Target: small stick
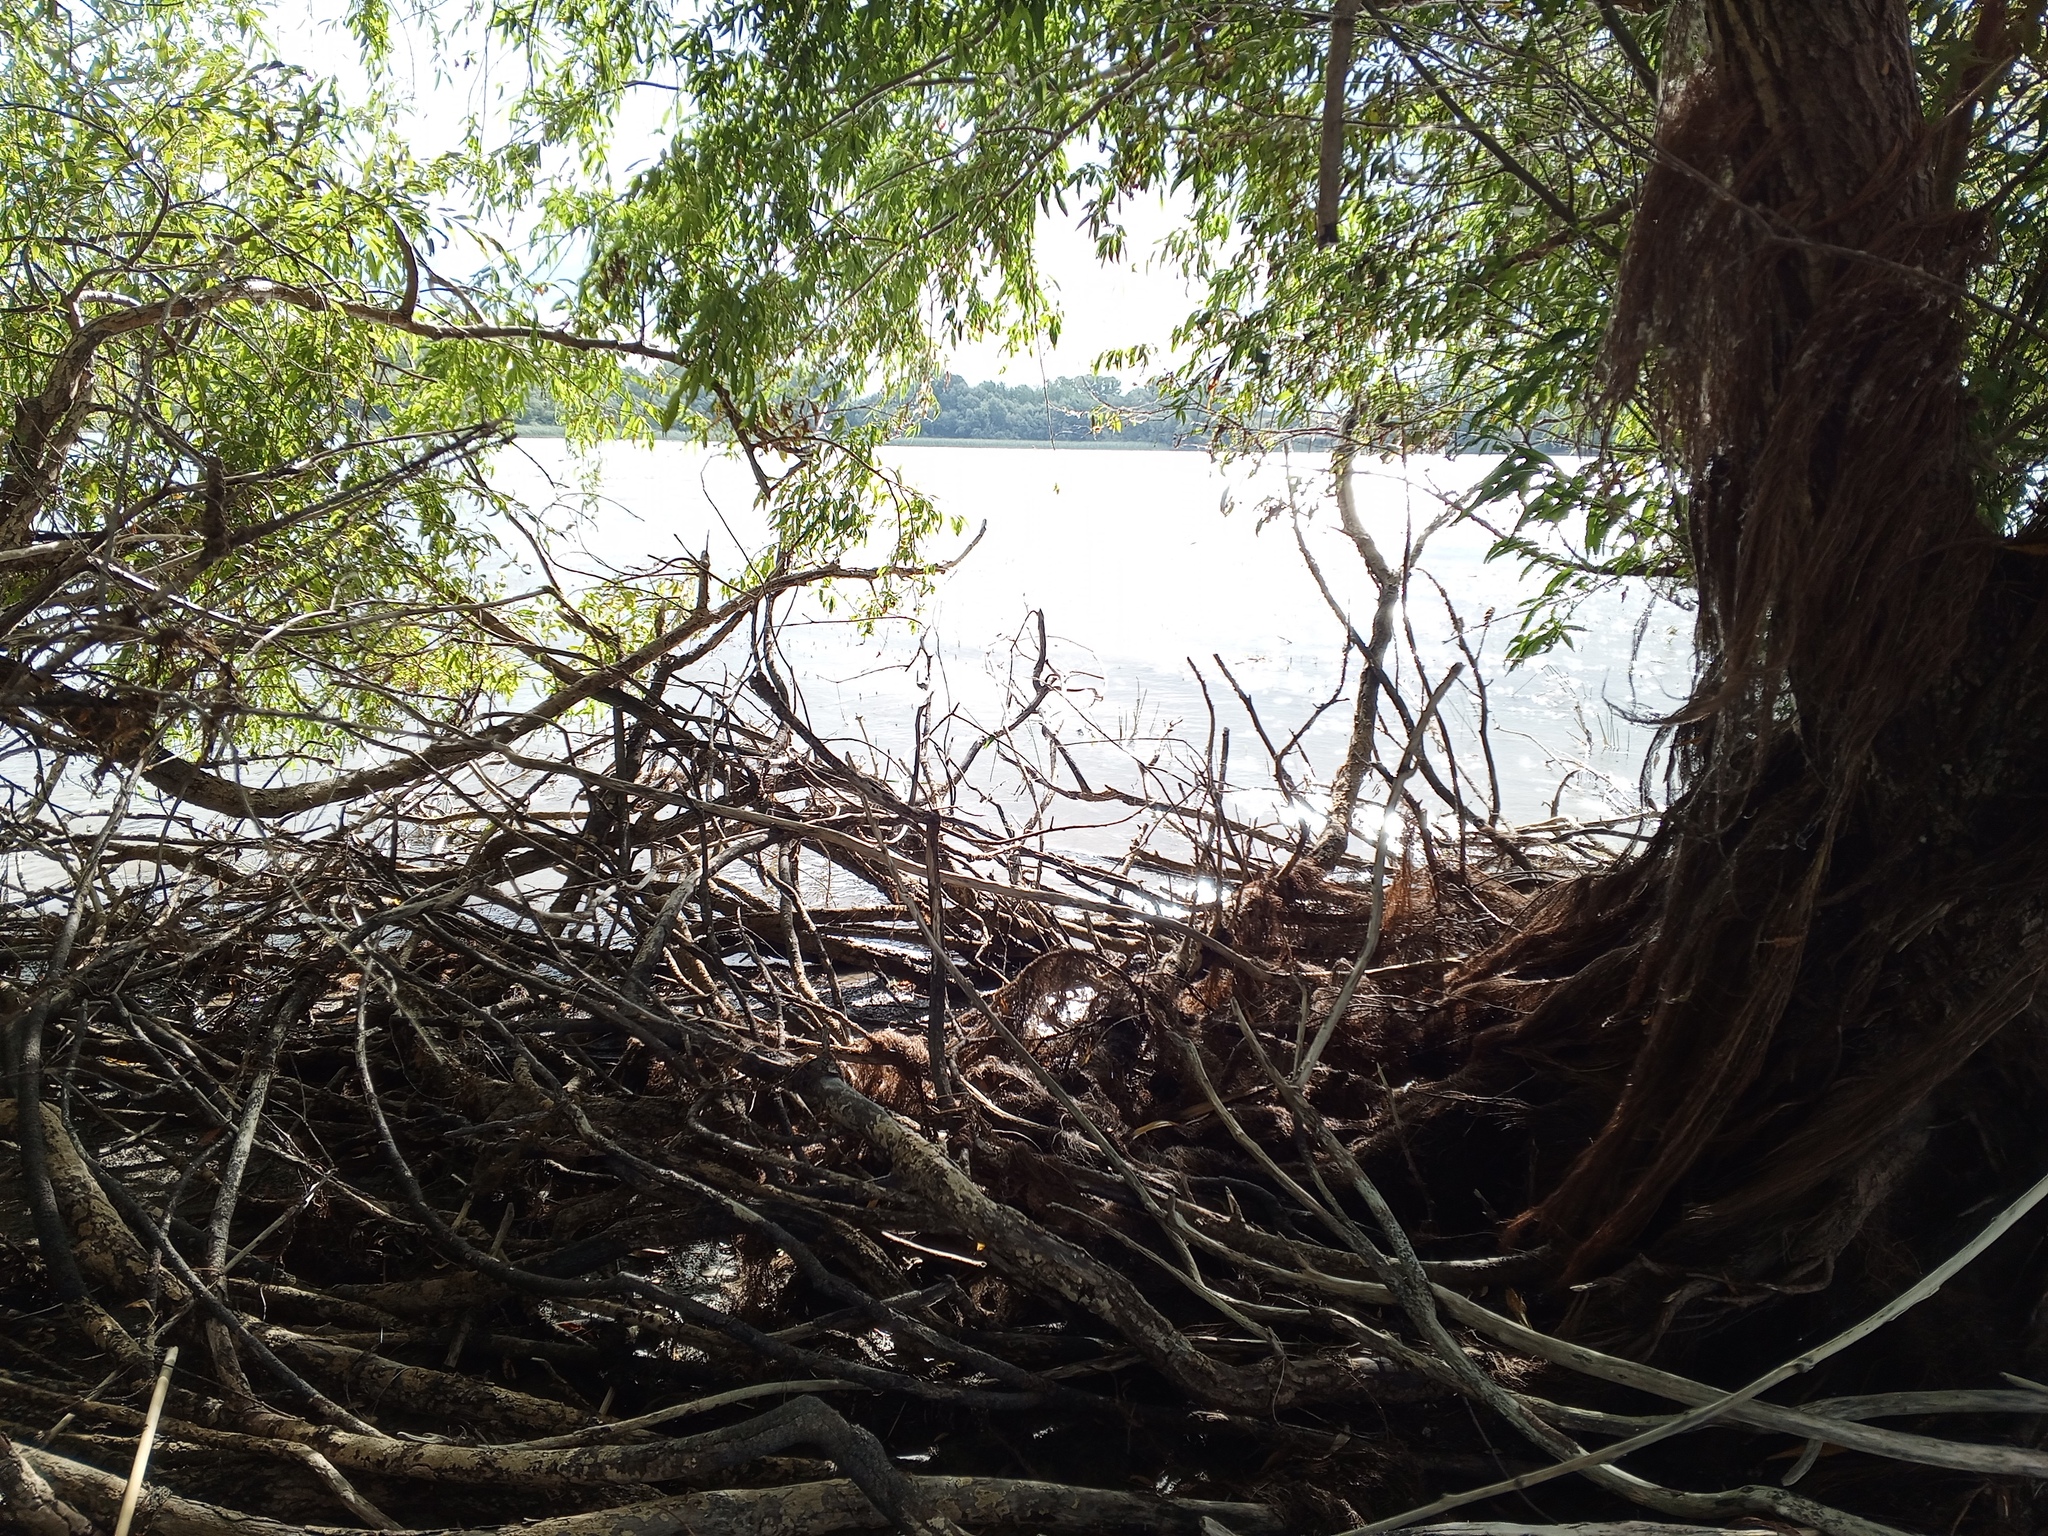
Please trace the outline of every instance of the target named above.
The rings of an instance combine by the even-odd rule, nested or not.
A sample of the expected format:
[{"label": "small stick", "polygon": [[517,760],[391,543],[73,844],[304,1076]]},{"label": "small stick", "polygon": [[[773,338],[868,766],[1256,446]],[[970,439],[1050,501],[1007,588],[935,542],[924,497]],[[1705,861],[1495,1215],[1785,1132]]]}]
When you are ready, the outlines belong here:
[{"label": "small stick", "polygon": [[113,1536],[128,1536],[142,1487],[163,1407],[178,1354],[178,1346],[172,1346],[166,1352],[147,1413],[120,1506]]},{"label": "small stick", "polygon": [[373,1529],[387,1531],[401,1530],[402,1526],[360,1493],[328,1458],[310,1446],[294,1447],[294,1454],[336,1498],[343,1506]]},{"label": "small stick", "polygon": [[[47,1447],[76,1417],[76,1412],[66,1412],[51,1428],[37,1437],[34,1443],[39,1448]],[[124,1367],[117,1366],[115,1370],[107,1374],[83,1399],[88,1402],[95,1401],[121,1374]]]},{"label": "small stick", "polygon": [[940,861],[941,818],[937,811],[928,814],[926,825],[926,868],[931,916],[931,938],[932,957],[927,1035],[932,1086],[936,1098],[942,1102],[950,1101],[952,1094],[948,1073],[945,1036],[947,963],[944,953],[944,916]]},{"label": "small stick", "polygon": [[[457,1367],[476,1318],[474,1309],[464,1312],[443,1362],[444,1369],[452,1370]],[[502,1258],[504,1246],[514,1217],[515,1207],[509,1197],[502,1214],[490,1252],[492,1259]],[[462,1211],[467,1214],[474,1187],[466,1197]]]},{"label": "small stick", "polygon": [[1347,1531],[1341,1536],[1363,1536],[1369,1532],[1392,1531],[1441,1512],[1503,1493],[1518,1492],[1565,1474],[1603,1466],[1641,1448],[1712,1422],[1789,1378],[1806,1372],[1881,1328],[1939,1289],[2048,1196],[2048,1176],[2043,1177],[2006,1207],[1968,1243],[1888,1303],[1825,1342],[1777,1366],[1739,1388],[1620,1441],[1487,1486],[1447,1495],[1429,1504]]},{"label": "small stick", "polygon": [[1421,752],[1424,735],[1445,694],[1463,671],[1463,663],[1456,663],[1428,697],[1411,731],[1407,746],[1391,785],[1386,808],[1377,834],[1368,932],[1346,981],[1311,1046],[1293,1070],[1292,1079],[1297,1086],[1305,1084],[1345,1012],[1380,940],[1383,923],[1390,825]]}]

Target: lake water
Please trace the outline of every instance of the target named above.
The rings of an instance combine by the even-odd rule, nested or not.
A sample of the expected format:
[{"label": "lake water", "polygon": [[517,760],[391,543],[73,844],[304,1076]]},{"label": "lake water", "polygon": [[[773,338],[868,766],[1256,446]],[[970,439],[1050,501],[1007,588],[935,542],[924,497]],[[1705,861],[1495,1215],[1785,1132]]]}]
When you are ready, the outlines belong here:
[{"label": "lake water", "polygon": [[[917,612],[867,630],[813,599],[797,603],[780,628],[780,654],[816,730],[904,785],[920,709],[933,721],[960,712],[938,737],[957,754],[1028,695],[1033,610],[1043,610],[1060,687],[1042,713],[1089,782],[1169,792],[1217,759],[1223,729],[1231,731],[1228,794],[1234,812],[1277,824],[1295,818],[1245,709],[1221,674],[1218,656],[1251,699],[1274,743],[1284,743],[1337,688],[1344,634],[1299,554],[1289,512],[1261,520],[1276,503],[1293,508],[1333,593],[1361,630],[1369,626],[1373,590],[1360,559],[1337,528],[1325,453],[1222,467],[1196,452],[905,445],[887,453],[904,478],[986,535],[958,570],[942,578]],[[1486,672],[1501,817],[1511,823],[1632,811],[1652,730],[1640,721],[1676,707],[1689,684],[1691,614],[1637,591],[1601,596],[1579,611],[1576,644],[1510,672],[1502,659],[1517,607],[1534,589],[1513,562],[1486,562],[1487,533],[1467,524],[1438,531],[1424,551],[1393,668],[1412,705],[1449,665],[1459,658],[1445,604],[1455,607]],[[579,458],[558,441],[527,438],[499,464],[497,482],[565,527],[569,566],[634,568],[711,547],[715,565],[729,571],[766,542],[747,472],[729,458],[676,443],[607,446]],[[1367,461],[1359,470],[1360,513],[1390,558],[1490,467],[1490,460]],[[1317,807],[1350,727],[1348,698],[1322,715],[1285,762],[1295,807]],[[1484,808],[1491,792],[1477,740],[1478,698],[1459,684],[1444,709],[1470,802]],[[1068,841],[1103,852],[1141,829],[1128,812],[1062,805],[1052,814]],[[1030,797],[1019,777],[999,771],[960,791],[962,809],[1024,819]],[[1021,753],[1064,784],[1073,782],[1035,726],[1018,734]],[[934,552],[943,556],[967,542],[947,536]]]},{"label": "lake water", "polygon": [[[1220,778],[1228,811],[1287,840],[1320,822],[1329,776],[1345,751],[1356,666],[1346,675],[1343,633],[1295,544],[1293,515],[1341,608],[1364,630],[1374,593],[1358,556],[1336,526],[1326,454],[1220,467],[1198,452],[924,446],[889,449],[888,462],[983,538],[957,570],[939,579],[917,611],[864,627],[850,616],[859,592],[798,600],[777,616],[778,662],[817,732],[904,791],[921,719],[934,746],[922,771],[943,773],[1030,698],[1036,612],[1043,612],[1057,688],[1004,752],[985,748],[950,797],[962,812],[1073,854],[1119,861],[1138,843],[1173,854],[1189,847],[1173,818],[1115,803],[1048,799],[1043,782],[1115,788],[1178,804]],[[1474,526],[1448,526],[1427,543],[1390,669],[1411,706],[1459,659],[1445,601],[1461,615],[1488,682],[1491,745],[1503,822],[1601,818],[1637,811],[1651,719],[1682,702],[1690,676],[1690,614],[1637,592],[1608,594],[1582,607],[1576,644],[1514,671],[1502,659],[1517,607],[1533,590],[1515,565],[1483,559],[1490,537]],[[549,541],[558,576],[573,587],[608,569],[631,571],[710,548],[718,571],[734,574],[769,543],[747,470],[727,457],[677,443],[611,444],[579,457],[558,440],[523,439],[496,462],[496,482],[559,532]],[[1391,558],[1491,466],[1482,459],[1363,464],[1358,490],[1361,515]],[[1442,711],[1467,803],[1485,812],[1492,796],[1469,678],[1452,688]],[[34,855],[0,857],[0,887],[67,901],[64,871]],[[75,766],[57,793],[74,814],[110,808],[113,782]],[[745,643],[732,643],[697,669],[718,683],[753,669]],[[1287,750],[1284,787],[1223,667],[1254,705],[1268,737]],[[176,809],[143,792],[134,806],[137,827]],[[1364,850],[1381,814],[1368,802],[1354,823]],[[1203,883],[1165,880],[1171,900],[1203,899]],[[1382,735],[1381,761],[1397,761],[1404,743]],[[947,535],[933,551],[942,559],[968,542]],[[1452,771],[1438,742],[1431,755],[1441,776]],[[1433,817],[1434,799],[1420,783],[1411,787]]]}]

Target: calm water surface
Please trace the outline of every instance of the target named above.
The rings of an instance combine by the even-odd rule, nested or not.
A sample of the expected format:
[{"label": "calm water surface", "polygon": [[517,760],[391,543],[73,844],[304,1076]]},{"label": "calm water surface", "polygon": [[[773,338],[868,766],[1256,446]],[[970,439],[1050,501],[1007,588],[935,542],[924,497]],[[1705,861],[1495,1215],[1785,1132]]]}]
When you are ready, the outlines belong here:
[{"label": "calm water surface", "polygon": [[[1292,817],[1266,751],[1214,658],[1226,664],[1276,743],[1285,742],[1338,687],[1344,634],[1303,561],[1292,530],[1296,514],[1331,590],[1362,631],[1369,625],[1373,589],[1355,552],[1337,529],[1325,454],[1223,467],[1194,452],[910,446],[890,451],[891,466],[984,538],[958,570],[942,578],[916,614],[864,629],[813,599],[797,605],[781,627],[781,654],[816,729],[903,782],[919,709],[935,720],[952,707],[984,725],[1013,713],[1036,647],[1030,614],[1042,609],[1061,687],[1045,711],[1089,779],[1136,787],[1143,764],[1163,781],[1215,758],[1223,729],[1232,731],[1229,792],[1237,812],[1280,823]],[[1581,608],[1576,644],[1510,672],[1502,659],[1517,607],[1535,589],[1514,564],[1483,559],[1490,536],[1474,526],[1450,526],[1429,538],[1412,585],[1396,674],[1411,703],[1451,664],[1460,659],[1445,604],[1457,610],[1489,679],[1490,735],[1504,820],[1600,816],[1639,806],[1638,782],[1653,732],[1640,721],[1676,706],[1690,677],[1690,614],[1637,592],[1606,595]],[[704,549],[726,570],[766,541],[745,470],[728,459],[679,444],[613,445],[576,457],[558,441],[526,440],[500,465],[499,482],[563,526],[571,565],[631,567]],[[1488,460],[1413,459],[1360,469],[1360,514],[1392,558],[1489,467]],[[1285,762],[1296,803],[1313,806],[1344,749],[1349,701],[1327,711]],[[1445,701],[1452,745],[1482,807],[1491,794],[1477,740],[1478,697],[1460,685]],[[956,719],[949,741],[956,753],[978,733]],[[1066,807],[1061,824],[1102,818],[1100,810]],[[1018,816],[1017,789],[984,788]]]}]

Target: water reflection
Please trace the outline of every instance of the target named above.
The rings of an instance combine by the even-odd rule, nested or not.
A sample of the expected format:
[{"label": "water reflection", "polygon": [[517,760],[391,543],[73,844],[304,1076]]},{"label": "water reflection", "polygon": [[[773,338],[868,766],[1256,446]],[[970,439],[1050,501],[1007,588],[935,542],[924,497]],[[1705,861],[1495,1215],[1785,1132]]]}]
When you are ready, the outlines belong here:
[{"label": "water reflection", "polygon": [[[1339,623],[1301,561],[1289,512],[1261,520],[1258,510],[1288,504],[1346,616],[1370,614],[1371,586],[1330,512],[1324,455],[1221,468],[1196,454],[903,447],[892,462],[950,513],[989,528],[980,548],[914,615],[863,628],[839,605],[807,598],[784,615],[780,653],[814,725],[846,753],[902,785],[908,782],[920,719],[938,751],[959,751],[1028,696],[1035,641],[1027,615],[1044,610],[1059,688],[1017,750],[1060,787],[1140,786],[1161,800],[1222,777],[1226,809],[1288,842],[1320,828],[1329,777],[1344,756],[1357,674]],[[1489,755],[1478,737],[1482,700],[1461,685],[1444,702],[1448,744],[1432,739],[1432,766],[1459,780],[1469,805],[1513,822],[1634,810],[1652,730],[1642,722],[1679,704],[1690,680],[1690,615],[1634,591],[1602,596],[1579,610],[1575,645],[1511,672],[1502,655],[1529,587],[1513,564],[1485,561],[1488,534],[1456,525],[1434,536],[1405,614],[1389,670],[1411,701],[1464,655],[1457,626],[1485,672]],[[571,540],[582,561],[628,567],[705,548],[728,568],[765,538],[742,467],[683,447],[613,445],[579,466],[557,442],[529,442],[500,478],[531,502],[587,511]],[[1382,547],[1396,552],[1488,467],[1477,459],[1368,465],[1360,485],[1360,510]],[[1154,826],[1131,806],[1061,801],[1044,821],[1061,845],[1113,857]],[[962,811],[1024,829],[1034,813],[1029,773],[997,771],[956,791]],[[1383,809],[1360,807],[1354,834],[1374,837]],[[1051,755],[1036,726],[1058,731],[1063,751]]]}]

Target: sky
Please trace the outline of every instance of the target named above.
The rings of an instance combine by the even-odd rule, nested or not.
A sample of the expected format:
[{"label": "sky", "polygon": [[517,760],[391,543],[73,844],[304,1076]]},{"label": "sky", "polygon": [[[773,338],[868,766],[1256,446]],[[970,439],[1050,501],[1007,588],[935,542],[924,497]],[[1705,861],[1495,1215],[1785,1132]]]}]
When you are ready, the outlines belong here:
[{"label": "sky", "polygon": [[[1092,238],[1058,212],[1041,215],[1037,234],[1043,269],[1058,297],[1063,319],[1060,343],[1013,356],[995,341],[961,346],[948,355],[948,370],[971,381],[1000,379],[1017,385],[1090,372],[1103,351],[1149,345],[1160,368],[1169,357],[1172,328],[1196,306],[1178,274],[1153,257],[1179,215],[1167,199],[1144,198],[1125,208],[1128,258],[1114,266],[1098,262]],[[416,153],[425,156],[456,145],[466,116],[503,119],[504,102],[519,82],[518,65],[473,27],[457,29],[438,51],[423,27],[394,18],[391,70],[384,87],[405,109],[405,126]],[[370,88],[354,42],[342,23],[346,0],[274,5],[271,35],[283,60],[338,79],[345,95],[360,99]],[[665,96],[648,90],[626,116],[628,127],[614,166],[623,173],[658,152]]]},{"label": "sky", "polygon": [[989,343],[956,349],[950,361],[953,371],[973,380],[1000,378],[1016,384],[1091,372],[1094,359],[1104,351],[1141,344],[1152,346],[1162,363],[1168,353],[1173,328],[1195,305],[1179,274],[1153,260],[1153,253],[1179,217],[1178,211],[1164,199],[1142,199],[1125,208],[1129,259],[1115,266],[1099,263],[1091,236],[1054,214],[1040,216],[1037,236],[1042,262],[1056,289],[1063,316],[1060,344],[1023,357],[1006,357],[999,345]]}]

